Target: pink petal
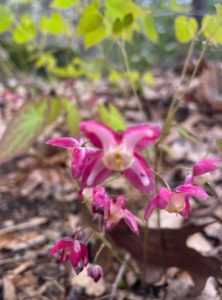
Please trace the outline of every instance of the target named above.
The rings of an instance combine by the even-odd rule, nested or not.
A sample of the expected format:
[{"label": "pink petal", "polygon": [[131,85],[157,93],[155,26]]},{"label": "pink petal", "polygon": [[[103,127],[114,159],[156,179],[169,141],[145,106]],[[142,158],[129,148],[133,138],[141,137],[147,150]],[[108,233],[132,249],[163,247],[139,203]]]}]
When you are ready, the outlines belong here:
[{"label": "pink petal", "polygon": [[108,178],[112,171],[105,167],[105,166],[102,160],[103,156],[103,154],[102,152],[98,152],[94,154],[92,160],[87,165],[85,168],[82,178],[82,188],[95,186],[102,182],[107,178]]},{"label": "pink petal", "polygon": [[154,209],[158,208],[159,209],[164,209],[167,205],[173,192],[169,190],[169,189],[165,187],[161,187],[158,193],[154,198],[150,200],[146,208],[144,218],[146,219],[150,216]]},{"label": "pink petal", "polygon": [[119,142],[120,141],[120,137],[118,134],[108,127],[96,121],[93,120],[89,121],[81,122],[80,127],[81,130],[84,134],[92,143],[92,144],[98,148],[102,148],[106,150],[111,148],[112,146],[116,146]]},{"label": "pink petal", "polygon": [[56,255],[54,254],[56,253],[61,249],[68,248],[72,248],[74,243],[72,239],[70,238],[66,238],[59,240],[54,246],[51,250],[50,252],[50,256]]},{"label": "pink petal", "polygon": [[61,138],[57,138],[48,140],[46,143],[47,144],[59,147],[65,148],[72,149],[78,146],[80,146],[80,144],[79,140],[73,138],[67,137],[63,137]]},{"label": "pink petal", "polygon": [[186,197],[185,200],[186,205],[183,211],[182,210],[179,214],[185,218],[187,218],[189,216],[190,212],[190,210],[189,197]]},{"label": "pink petal", "polygon": [[85,166],[86,164],[86,152],[85,148],[81,147],[77,147],[73,149],[71,164],[71,169],[72,177],[75,179],[77,179],[81,177]]},{"label": "pink petal", "polygon": [[193,174],[188,174],[185,179],[185,182],[183,183],[187,184],[191,184],[192,186],[193,182]]},{"label": "pink petal", "polygon": [[123,172],[124,175],[131,183],[133,185],[138,189],[143,192],[149,194],[153,192],[154,184],[154,178],[150,168],[146,161],[141,155],[137,154],[135,154],[134,158],[134,162],[130,168]]},{"label": "pink petal", "polygon": [[81,258],[83,262],[83,263],[85,267],[88,263],[88,258],[89,254],[88,253],[88,249],[86,245],[82,243],[80,243],[81,245]]},{"label": "pink petal", "polygon": [[221,162],[222,160],[218,158],[207,158],[209,159],[204,159],[200,161],[195,164],[194,163],[193,170],[193,175],[196,176],[204,174],[215,170],[218,169],[217,163]]},{"label": "pink petal", "polygon": [[204,199],[207,199],[209,196],[202,187],[189,184],[184,184],[179,186],[174,190],[177,192],[185,193],[188,196],[193,196]]},{"label": "pink petal", "polygon": [[125,223],[126,223],[126,224],[130,229],[130,230],[138,236],[139,236],[139,231],[137,222],[134,216],[129,210],[125,209],[124,212],[123,218]]},{"label": "pink petal", "polygon": [[125,146],[129,152],[140,151],[147,147],[149,145],[153,143],[159,138],[161,131],[161,127],[160,125],[150,124],[143,124],[145,125],[140,125],[129,128],[125,130],[122,136],[122,142]]},{"label": "pink petal", "polygon": [[117,197],[113,199],[113,204],[114,202],[116,206],[117,204],[120,208],[125,209],[125,204],[126,200],[125,196],[121,195],[119,196],[117,196]]}]

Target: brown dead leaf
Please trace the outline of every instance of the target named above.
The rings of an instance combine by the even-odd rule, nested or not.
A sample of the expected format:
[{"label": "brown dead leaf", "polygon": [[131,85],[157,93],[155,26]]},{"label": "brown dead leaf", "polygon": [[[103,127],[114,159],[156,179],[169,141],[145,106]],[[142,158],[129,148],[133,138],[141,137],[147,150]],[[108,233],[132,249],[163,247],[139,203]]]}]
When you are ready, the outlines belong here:
[{"label": "brown dead leaf", "polygon": [[137,262],[142,271],[143,276],[148,284],[158,281],[165,272],[166,268],[171,267],[177,267],[182,270],[187,271],[190,275],[195,284],[195,293],[199,294],[204,287],[207,279],[209,276],[217,277],[221,276],[221,261],[215,257],[205,257],[195,250],[187,247],[186,242],[189,236],[195,233],[203,231],[204,226],[199,226],[191,224],[178,229],[149,229],[148,233],[146,249],[147,261],[147,265],[144,270],[144,251],[143,247],[144,243],[144,235],[145,228],[140,226],[140,237],[137,237],[130,232],[126,226],[122,223],[111,232],[110,236],[117,245],[118,246],[128,251]]}]

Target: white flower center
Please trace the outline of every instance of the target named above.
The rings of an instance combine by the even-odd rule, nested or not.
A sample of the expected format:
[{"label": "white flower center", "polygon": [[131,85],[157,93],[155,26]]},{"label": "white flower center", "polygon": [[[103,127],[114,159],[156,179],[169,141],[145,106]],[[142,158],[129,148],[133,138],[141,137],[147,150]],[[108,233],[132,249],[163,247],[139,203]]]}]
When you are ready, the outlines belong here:
[{"label": "white flower center", "polygon": [[166,207],[164,208],[170,213],[179,213],[184,210],[185,206],[186,206],[185,199],[185,194],[181,193],[173,193]]}]

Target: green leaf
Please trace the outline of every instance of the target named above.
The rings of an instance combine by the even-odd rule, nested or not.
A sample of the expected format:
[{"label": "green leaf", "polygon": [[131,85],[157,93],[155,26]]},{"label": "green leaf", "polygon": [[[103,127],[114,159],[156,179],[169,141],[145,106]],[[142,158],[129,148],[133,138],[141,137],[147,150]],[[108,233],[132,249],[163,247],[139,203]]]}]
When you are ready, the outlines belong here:
[{"label": "green leaf", "polygon": [[121,20],[127,15],[132,13],[133,19],[135,19],[140,15],[143,13],[141,8],[137,5],[131,0],[126,0],[122,1],[118,0],[106,0],[105,3],[106,12],[105,13],[107,18],[113,21],[113,22],[118,18]]},{"label": "green leaf", "polygon": [[43,34],[49,34],[56,35],[65,34],[70,35],[70,30],[68,24],[59,12],[55,12],[50,15],[52,16],[42,16],[41,20],[40,21],[40,29]]},{"label": "green leaf", "polygon": [[108,80],[114,83],[119,83],[122,79],[122,74],[116,70],[115,69],[111,69],[109,73]]},{"label": "green leaf", "polygon": [[17,27],[13,30],[13,38],[16,43],[20,43],[21,44],[26,43],[31,41],[35,38],[36,34],[36,30],[33,22],[31,18],[27,15],[23,15],[20,20],[20,22]]},{"label": "green leaf", "polygon": [[152,72],[148,71],[144,73],[143,76],[143,80],[149,85],[153,86],[155,82],[154,79]]},{"label": "green leaf", "polygon": [[221,20],[222,20],[222,5],[218,4],[216,6],[217,17]]},{"label": "green leaf", "polygon": [[108,126],[114,130],[124,130],[126,127],[125,121],[119,111],[113,104],[109,104],[108,107],[107,107],[103,105],[98,105],[98,112],[99,118],[101,121],[103,123]]},{"label": "green leaf", "polygon": [[6,162],[16,156],[21,154],[29,149],[33,142],[42,130],[45,124],[45,119],[48,112],[48,105],[47,101],[42,101],[39,103],[27,103],[20,108],[7,128],[0,143],[0,163]]},{"label": "green leaf", "polygon": [[177,130],[178,134],[184,139],[189,141],[194,144],[198,143],[197,142],[196,140],[192,135],[192,133],[185,128],[183,127],[178,127]]},{"label": "green leaf", "polygon": [[155,43],[158,42],[159,39],[159,35],[156,29],[154,22],[154,20],[151,14],[149,14],[142,18],[142,23],[143,31],[147,38],[151,41]]},{"label": "green leaf", "polygon": [[69,134],[73,136],[77,135],[79,131],[79,125],[82,119],[81,116],[80,112],[77,106],[71,102],[71,100],[64,98],[63,97],[62,102],[63,106],[65,110],[65,119],[67,127],[69,131]]},{"label": "green leaf", "polygon": [[53,0],[51,4],[51,7],[57,9],[68,9],[76,5],[78,1],[79,0]]},{"label": "green leaf", "polygon": [[99,27],[102,25],[103,19],[100,13],[99,8],[99,1],[97,0],[95,0],[85,8],[82,14],[81,18],[77,27],[77,32],[80,36],[82,35],[83,36],[94,31]]},{"label": "green leaf", "polygon": [[57,98],[51,98],[47,101],[49,101],[49,112],[47,118],[46,125],[48,125],[54,122],[58,117],[61,111],[61,99]]},{"label": "green leaf", "polygon": [[222,152],[222,137],[220,140],[219,138],[216,142],[216,146],[219,151]]},{"label": "green leaf", "polygon": [[83,40],[84,40],[84,44],[85,48],[89,48],[99,43],[107,37],[107,33],[106,28],[101,28],[103,27],[99,28],[98,28],[92,32],[88,33],[89,34],[84,35]]},{"label": "green leaf", "polygon": [[123,29],[123,23],[118,17],[113,24],[113,33],[117,35],[121,34]]},{"label": "green leaf", "polygon": [[123,20],[123,25],[124,29],[128,28],[129,27],[133,24],[134,20],[133,15],[134,14],[130,13],[126,15],[125,16]]},{"label": "green leaf", "polygon": [[221,17],[217,15],[205,15],[203,19],[202,20],[202,27],[203,33],[207,40],[211,42],[216,44],[218,43],[222,43],[222,30]]},{"label": "green leaf", "polygon": [[45,52],[40,55],[35,63],[36,67],[39,68],[44,67],[49,70],[53,69],[56,65],[56,59],[51,53],[47,52]]},{"label": "green leaf", "polygon": [[176,17],[175,22],[175,32],[177,40],[182,43],[186,43],[190,41],[195,35],[198,29],[198,24],[195,18],[189,18],[183,15],[180,16]]},{"label": "green leaf", "polygon": [[13,19],[14,19],[11,11],[9,7],[5,5],[0,5],[0,33],[6,32],[10,27],[12,25]]}]

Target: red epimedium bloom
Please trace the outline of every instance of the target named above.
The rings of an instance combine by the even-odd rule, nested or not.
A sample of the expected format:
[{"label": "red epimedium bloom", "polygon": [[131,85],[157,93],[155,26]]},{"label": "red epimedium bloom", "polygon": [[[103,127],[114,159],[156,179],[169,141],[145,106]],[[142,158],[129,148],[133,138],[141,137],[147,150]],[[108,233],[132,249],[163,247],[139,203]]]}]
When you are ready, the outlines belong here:
[{"label": "red epimedium bloom", "polygon": [[118,196],[112,200],[109,197],[103,187],[96,187],[92,188],[85,188],[82,193],[83,197],[92,207],[93,213],[97,213],[102,214],[104,223],[104,229],[109,230],[116,226],[122,219],[134,234],[139,235],[139,231],[138,227],[137,222],[133,214],[127,209],[126,210],[125,204],[126,200],[124,196]]},{"label": "red epimedium bloom", "polygon": [[61,137],[63,138],[59,138],[51,139],[46,142],[47,144],[72,150],[71,169],[72,176],[75,180],[81,177],[83,173],[84,169],[86,165],[89,161],[91,156],[94,154],[95,150],[91,147],[85,146],[84,140],[81,138],[76,139],[68,137]]},{"label": "red epimedium bloom", "polygon": [[84,134],[99,151],[95,153],[90,163],[86,167],[83,174],[82,181],[83,187],[90,187],[98,185],[106,179],[114,171],[119,171],[138,189],[145,193],[152,193],[154,185],[154,179],[150,167],[140,152],[159,138],[161,130],[160,125],[150,124],[138,125],[127,129],[122,133],[118,133],[104,125],[92,120],[92,121],[81,122],[80,128]]},{"label": "red epimedium bloom", "polygon": [[164,209],[170,213],[177,213],[184,217],[188,217],[190,212],[190,206],[189,201],[191,196],[197,197],[202,199],[206,199],[208,198],[208,194],[206,193],[202,187],[197,186],[189,184],[184,184],[177,187],[173,190],[172,191],[169,189],[165,187],[160,188],[160,189],[157,195],[155,195],[153,199],[149,201],[145,211],[145,215],[144,218],[147,219],[153,211],[153,210],[157,208],[160,209]]},{"label": "red epimedium bloom", "polygon": [[55,245],[50,252],[50,256],[54,256],[55,254],[61,250],[63,250],[61,252],[60,263],[65,263],[66,261],[70,261],[76,273],[79,274],[88,263],[88,251],[87,247],[84,243],[77,240],[74,240],[71,238],[69,236],[58,241]]},{"label": "red epimedium bloom", "polygon": [[207,175],[211,172],[218,169],[218,163],[219,165],[222,161],[220,158],[208,158],[201,160],[194,164],[193,168],[192,173],[187,176],[186,179],[186,183],[191,184],[201,185],[205,184],[208,180],[208,179]]}]

